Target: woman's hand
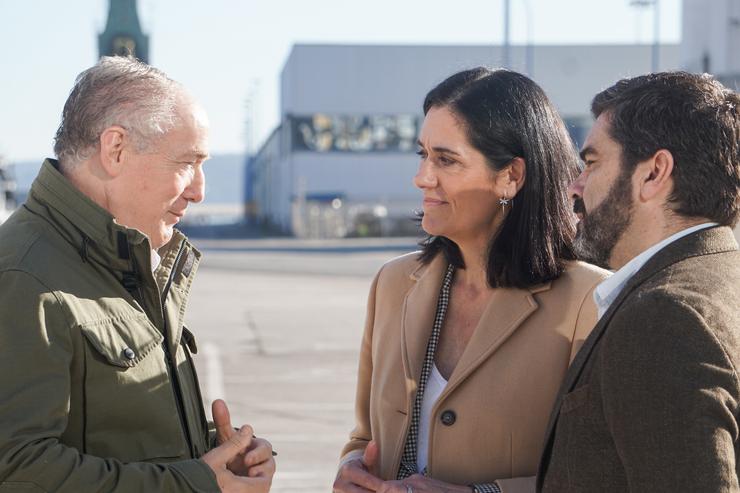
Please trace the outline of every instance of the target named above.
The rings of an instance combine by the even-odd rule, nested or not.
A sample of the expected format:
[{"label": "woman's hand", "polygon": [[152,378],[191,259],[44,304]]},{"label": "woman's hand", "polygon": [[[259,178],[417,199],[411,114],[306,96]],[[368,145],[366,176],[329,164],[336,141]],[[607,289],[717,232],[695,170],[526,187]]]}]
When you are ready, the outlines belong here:
[{"label": "woman's hand", "polygon": [[424,476],[420,474],[416,474],[402,480],[384,482],[378,490],[377,488],[377,493],[472,493],[472,488],[468,486],[451,484]]},{"label": "woman's hand", "polygon": [[360,493],[375,492],[384,483],[381,479],[374,475],[378,454],[378,448],[374,441],[370,441],[366,447],[362,458],[355,459],[347,462],[341,466],[333,485],[333,493]]}]

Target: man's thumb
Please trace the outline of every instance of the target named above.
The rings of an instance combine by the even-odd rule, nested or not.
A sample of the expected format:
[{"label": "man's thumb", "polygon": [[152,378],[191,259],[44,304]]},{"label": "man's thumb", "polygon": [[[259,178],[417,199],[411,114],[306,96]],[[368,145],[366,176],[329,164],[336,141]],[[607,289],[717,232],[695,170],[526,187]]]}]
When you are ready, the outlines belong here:
[{"label": "man's thumb", "polygon": [[217,444],[225,443],[235,432],[231,424],[230,415],[227,405],[222,399],[216,399],[212,405],[212,414],[217,434]]},{"label": "man's thumb", "polygon": [[218,460],[227,463],[239,454],[243,454],[250,444],[253,437],[253,429],[248,425],[244,425],[239,431],[234,433],[225,441],[212,451],[217,453]]}]

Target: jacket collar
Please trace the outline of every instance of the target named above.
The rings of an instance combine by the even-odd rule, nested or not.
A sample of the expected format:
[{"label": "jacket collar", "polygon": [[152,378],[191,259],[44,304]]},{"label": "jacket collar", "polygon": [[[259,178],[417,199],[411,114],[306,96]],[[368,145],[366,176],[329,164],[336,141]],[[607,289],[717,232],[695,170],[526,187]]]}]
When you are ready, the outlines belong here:
[{"label": "jacket collar", "polygon": [[[137,271],[142,278],[151,278],[151,248],[148,237],[138,230],[118,224],[112,215],[75,187],[59,170],[58,161],[46,158],[39,173],[33,184],[25,207],[47,220],[80,254],[84,261],[93,260],[110,270],[120,272]],[[173,268],[177,268],[175,261],[181,249],[186,248],[195,255],[195,260],[199,260],[201,255],[187,240],[183,234],[174,229],[173,238],[158,251],[161,261],[156,274],[157,280],[165,280]]]},{"label": "jacket collar", "polygon": [[629,280],[609,308],[599,320],[572,363],[565,380],[563,388],[564,393],[570,392],[573,388],[596,344],[603,334],[611,319],[620,306],[629,295],[649,279],[666,268],[680,261],[693,257],[737,250],[738,246],[731,230],[727,227],[711,227],[688,235],[669,244],[648,260]]},{"label": "jacket collar", "polygon": [[627,297],[644,283],[659,272],[676,263],[693,257],[739,250],[731,228],[719,226],[700,230],[683,237],[668,245],[651,257],[635,275],[630,279],[588,336],[569,368],[562,385],[552,412],[545,436],[545,445],[537,476],[537,488],[539,492],[548,466],[554,432],[564,396],[573,390],[594,351],[597,344],[605,333],[611,319]]},{"label": "jacket collar", "polygon": [[110,213],[98,205],[73,185],[59,170],[58,161],[46,158],[39,173],[32,185],[26,207],[50,221],[58,232],[79,251],[84,260],[90,258],[109,266],[112,270],[123,271],[131,270],[131,260],[133,252],[129,251],[127,256],[122,250],[121,239],[125,239],[129,248],[147,250],[147,258],[150,248],[148,239],[142,232],[118,224]]},{"label": "jacket collar", "polygon": [[[532,294],[550,289],[552,283],[548,282],[525,289],[509,288],[499,288],[495,290],[462,356],[449,380],[442,397],[451,392],[507,340],[530,314],[539,307]],[[413,386],[412,391],[417,388],[426,351],[427,344],[432,331],[439,293],[447,265],[444,255],[438,253],[430,263],[420,266],[410,273],[410,277],[415,283],[406,295],[402,311],[403,329],[402,348],[404,368],[408,383]]]}]

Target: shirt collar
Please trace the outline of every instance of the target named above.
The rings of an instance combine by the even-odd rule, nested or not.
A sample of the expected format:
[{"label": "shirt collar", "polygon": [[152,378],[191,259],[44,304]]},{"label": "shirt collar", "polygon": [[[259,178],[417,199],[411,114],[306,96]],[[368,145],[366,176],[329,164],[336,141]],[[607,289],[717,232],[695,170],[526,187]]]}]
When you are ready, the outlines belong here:
[{"label": "shirt collar", "polygon": [[647,249],[631,260],[620,269],[597,286],[593,293],[593,297],[598,309],[598,316],[600,319],[617,297],[627,283],[642,267],[646,262],[667,245],[696,231],[707,228],[719,225],[713,222],[709,222],[693,226],[678,232],[668,237]]}]

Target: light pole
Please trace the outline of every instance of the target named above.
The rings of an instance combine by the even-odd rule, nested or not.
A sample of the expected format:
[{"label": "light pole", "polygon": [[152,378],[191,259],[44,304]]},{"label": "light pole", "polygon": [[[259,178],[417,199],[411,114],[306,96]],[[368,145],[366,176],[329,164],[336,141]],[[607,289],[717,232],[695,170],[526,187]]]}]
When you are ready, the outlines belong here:
[{"label": "light pole", "polygon": [[504,47],[503,62],[504,68],[511,69],[511,56],[510,33],[510,0],[504,0]]},{"label": "light pole", "polygon": [[526,17],[526,35],[527,39],[526,50],[526,73],[530,78],[534,78],[534,57],[533,34],[533,11],[531,3],[531,0],[524,0],[525,13]]},{"label": "light pole", "polygon": [[659,69],[659,35],[660,17],[659,0],[630,0],[630,5],[634,7],[653,7],[653,36],[651,68],[651,72],[657,72]]}]

